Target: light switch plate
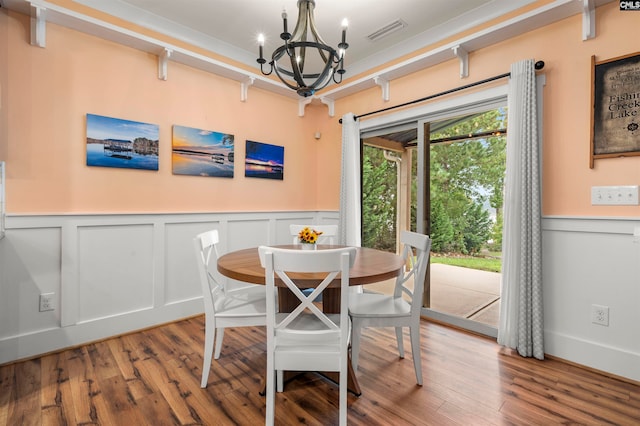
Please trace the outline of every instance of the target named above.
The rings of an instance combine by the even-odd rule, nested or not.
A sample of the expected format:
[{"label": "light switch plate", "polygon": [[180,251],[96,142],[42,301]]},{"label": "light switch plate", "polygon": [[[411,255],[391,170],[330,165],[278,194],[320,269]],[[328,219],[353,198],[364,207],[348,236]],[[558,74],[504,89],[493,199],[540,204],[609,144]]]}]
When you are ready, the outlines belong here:
[{"label": "light switch plate", "polygon": [[638,185],[631,185],[629,186],[595,186],[591,188],[591,205],[639,205]]}]

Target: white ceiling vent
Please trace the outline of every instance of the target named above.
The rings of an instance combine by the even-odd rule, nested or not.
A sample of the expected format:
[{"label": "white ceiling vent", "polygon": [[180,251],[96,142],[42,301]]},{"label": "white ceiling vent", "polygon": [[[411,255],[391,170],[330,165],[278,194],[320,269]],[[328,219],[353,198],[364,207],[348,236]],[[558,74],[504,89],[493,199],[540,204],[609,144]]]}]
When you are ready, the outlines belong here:
[{"label": "white ceiling vent", "polygon": [[386,25],[372,33],[366,37],[371,41],[376,41],[398,31],[399,31],[408,26],[408,24],[400,19],[398,19]]}]

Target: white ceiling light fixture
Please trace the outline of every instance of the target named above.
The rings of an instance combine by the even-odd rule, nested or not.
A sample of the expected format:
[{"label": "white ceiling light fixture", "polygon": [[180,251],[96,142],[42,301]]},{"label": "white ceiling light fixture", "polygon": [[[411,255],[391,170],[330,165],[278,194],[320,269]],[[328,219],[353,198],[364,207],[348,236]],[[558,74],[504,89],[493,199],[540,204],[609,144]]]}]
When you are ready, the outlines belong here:
[{"label": "white ceiling light fixture", "polygon": [[[349,46],[346,42],[346,31],[348,23],[345,18],[342,23],[342,38],[336,49],[326,44],[319,35],[316,27],[314,18],[315,0],[298,0],[298,20],[292,35],[288,30],[287,15],[286,10],[282,12],[283,24],[283,31],[279,36],[285,43],[273,51],[269,71],[265,71],[264,66],[268,61],[262,56],[265,39],[263,34],[258,35],[259,51],[259,56],[257,60],[264,75],[269,75],[274,71],[283,83],[303,97],[310,97],[317,91],[325,87],[333,80],[336,84],[341,83],[343,75],[346,71],[344,67],[344,59],[346,50]],[[306,65],[318,67],[312,71],[305,70]],[[308,55],[314,55],[313,59]]]}]

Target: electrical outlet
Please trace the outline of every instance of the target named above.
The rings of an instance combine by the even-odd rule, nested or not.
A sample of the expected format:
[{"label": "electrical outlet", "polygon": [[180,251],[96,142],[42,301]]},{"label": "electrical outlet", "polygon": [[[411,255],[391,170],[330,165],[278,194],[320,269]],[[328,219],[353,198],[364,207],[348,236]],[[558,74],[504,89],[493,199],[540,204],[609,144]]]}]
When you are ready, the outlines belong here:
[{"label": "electrical outlet", "polygon": [[592,323],[607,326],[609,325],[609,307],[600,305],[593,304],[591,308],[591,317]]},{"label": "electrical outlet", "polygon": [[55,310],[55,301],[54,299],[55,293],[48,293],[44,294],[39,295],[39,310],[40,312],[51,311]]}]

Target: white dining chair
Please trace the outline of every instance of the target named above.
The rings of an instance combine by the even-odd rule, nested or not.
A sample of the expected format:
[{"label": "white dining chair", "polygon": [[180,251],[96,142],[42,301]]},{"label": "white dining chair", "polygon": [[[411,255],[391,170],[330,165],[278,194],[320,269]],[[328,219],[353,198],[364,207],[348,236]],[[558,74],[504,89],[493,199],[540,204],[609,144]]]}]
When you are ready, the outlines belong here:
[{"label": "white dining chair", "polygon": [[[348,347],[350,328],[348,312],[349,284],[349,271],[355,260],[356,249],[352,247],[311,251],[284,249],[262,246],[259,250],[261,263],[265,270],[267,293],[267,368],[266,391],[266,410],[265,425],[273,425],[275,417],[275,403],[276,371],[320,371],[339,372],[339,425],[347,425],[347,391]],[[340,314],[325,314],[313,302],[339,274],[341,289]],[[280,281],[300,300],[300,304],[290,313],[277,312],[275,296],[275,286],[276,280]],[[300,289],[296,278],[292,277],[296,272],[320,273],[321,281],[310,295],[306,296]],[[308,287],[308,283],[300,286]]]},{"label": "white dining chair", "polygon": [[334,241],[337,236],[338,229],[338,225],[306,225],[290,224],[290,233],[293,239],[293,244],[300,244],[298,236],[300,231],[306,227],[323,233],[318,238],[317,244],[328,244],[333,245]]},{"label": "white dining chair", "polygon": [[219,237],[217,229],[198,234],[193,240],[203,294],[205,317],[205,343],[201,385],[202,389],[206,387],[210,370],[215,339],[215,360],[220,357],[225,328],[251,326],[266,326],[266,294],[264,286],[249,284],[243,287],[228,289],[216,278],[218,275],[216,267],[218,257],[217,248]]},{"label": "white dining chair", "polygon": [[[414,367],[418,386],[423,384],[421,365],[420,340],[420,315],[424,285],[431,247],[431,239],[426,235],[404,230],[401,234],[401,242],[404,246],[402,255],[409,268],[402,271],[396,279],[393,295],[388,295],[376,293],[360,293],[351,295],[349,303],[349,312],[352,323],[352,342],[351,357],[353,370],[357,371],[362,329],[366,327],[395,327],[398,349],[400,358],[404,358],[403,335],[403,327],[409,327]],[[413,278],[413,291],[406,285]]]}]

